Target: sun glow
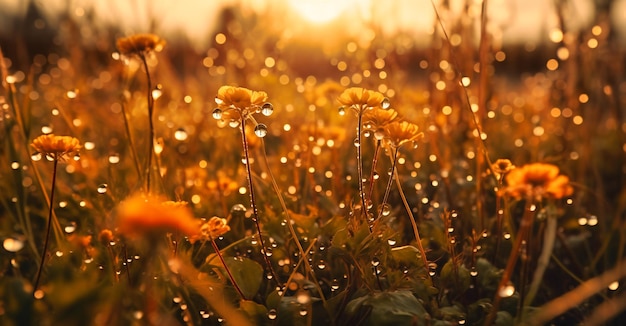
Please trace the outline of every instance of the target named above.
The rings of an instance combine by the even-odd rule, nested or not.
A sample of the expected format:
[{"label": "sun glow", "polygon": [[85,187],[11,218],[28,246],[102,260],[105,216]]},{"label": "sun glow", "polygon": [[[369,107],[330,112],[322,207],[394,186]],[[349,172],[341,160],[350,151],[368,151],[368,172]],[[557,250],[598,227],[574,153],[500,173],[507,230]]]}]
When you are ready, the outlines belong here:
[{"label": "sun glow", "polygon": [[311,23],[321,24],[329,22],[337,18],[348,9],[357,5],[359,1],[357,0],[289,0],[289,6],[303,18]]}]

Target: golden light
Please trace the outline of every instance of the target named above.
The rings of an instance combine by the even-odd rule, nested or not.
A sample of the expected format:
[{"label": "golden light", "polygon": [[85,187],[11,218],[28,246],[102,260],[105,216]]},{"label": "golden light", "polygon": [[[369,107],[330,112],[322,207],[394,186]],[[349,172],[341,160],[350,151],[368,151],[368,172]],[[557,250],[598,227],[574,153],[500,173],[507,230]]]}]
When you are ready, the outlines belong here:
[{"label": "golden light", "polygon": [[357,6],[358,0],[289,0],[288,2],[290,7],[304,19],[312,23],[321,24],[329,22],[337,18],[349,8]]}]

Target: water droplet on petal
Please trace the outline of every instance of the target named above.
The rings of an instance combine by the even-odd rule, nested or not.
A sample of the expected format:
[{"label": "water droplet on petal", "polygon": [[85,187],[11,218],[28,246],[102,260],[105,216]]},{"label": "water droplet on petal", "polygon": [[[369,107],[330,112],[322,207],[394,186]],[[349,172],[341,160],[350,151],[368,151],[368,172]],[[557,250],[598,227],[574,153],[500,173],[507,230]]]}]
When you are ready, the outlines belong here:
[{"label": "water droplet on petal", "polygon": [[391,107],[391,103],[389,99],[388,98],[384,98],[381,103],[381,108],[386,110],[390,108]]},{"label": "water droplet on petal", "polygon": [[224,102],[223,100],[217,97],[215,97],[215,103],[219,105],[223,104]]},{"label": "water droplet on petal", "polygon": [[42,158],[42,154],[40,152],[36,152],[32,154],[31,155],[31,159],[34,161],[40,161]]},{"label": "water droplet on petal", "polygon": [[261,108],[261,113],[265,116],[269,116],[273,114],[274,108],[272,104],[268,102],[267,102],[263,104]]},{"label": "water droplet on petal", "polygon": [[217,108],[215,108],[212,113],[212,117],[217,120],[221,119],[223,114],[223,111],[221,109]]},{"label": "water droplet on petal", "polygon": [[267,135],[268,131],[267,125],[260,123],[254,128],[255,135],[261,138],[265,137]]}]

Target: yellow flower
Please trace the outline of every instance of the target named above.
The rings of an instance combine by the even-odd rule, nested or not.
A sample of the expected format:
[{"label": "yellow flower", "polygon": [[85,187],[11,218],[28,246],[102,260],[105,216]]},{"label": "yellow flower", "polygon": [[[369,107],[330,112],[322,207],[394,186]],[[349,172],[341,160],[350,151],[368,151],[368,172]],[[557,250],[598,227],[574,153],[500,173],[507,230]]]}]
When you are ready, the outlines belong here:
[{"label": "yellow flower", "polygon": [[347,88],[339,97],[338,100],[343,106],[350,107],[356,107],[357,110],[368,108],[381,107],[385,98],[380,92],[373,91],[358,87]]},{"label": "yellow flower", "polygon": [[375,109],[366,111],[363,115],[363,119],[364,125],[365,130],[374,131],[377,139],[381,139],[384,134],[384,127],[390,123],[394,121],[398,121],[400,119],[397,111],[390,109],[385,110],[383,109]]},{"label": "yellow flower", "polygon": [[227,225],[227,220],[216,216],[211,218],[200,227],[200,233],[192,236],[189,239],[192,244],[200,240],[204,241],[212,239],[215,239],[229,231],[230,231],[230,226]]},{"label": "yellow flower", "polygon": [[406,143],[416,141],[423,138],[424,134],[419,131],[419,127],[417,125],[407,121],[395,121],[386,125],[384,129],[386,135],[387,143],[389,146],[396,148]]},{"label": "yellow flower", "polygon": [[214,216],[206,223],[202,227],[202,231],[207,234],[214,239],[224,234],[230,230],[230,228],[227,224],[227,219],[221,218]]},{"label": "yellow flower", "polygon": [[71,156],[77,154],[81,147],[80,142],[76,138],[68,136],[57,136],[53,134],[45,134],[47,135],[42,135],[33,140],[31,146],[39,153],[50,156],[54,159],[62,160],[62,161],[67,159]]},{"label": "yellow flower", "polygon": [[559,175],[559,169],[556,165],[541,163],[532,163],[513,170],[506,175],[506,179],[508,186],[503,190],[508,194],[516,198],[520,198],[524,197],[537,199],[546,198],[560,199],[573,193],[573,189],[569,183],[569,178],[563,175]]},{"label": "yellow flower", "polygon": [[259,107],[265,103],[268,97],[266,93],[262,91],[253,91],[243,87],[223,86],[218,89],[218,94],[216,98],[216,102],[221,109],[226,109],[237,108],[242,110],[246,109]]},{"label": "yellow flower", "polygon": [[505,175],[514,169],[515,169],[515,167],[509,159],[498,159],[492,164],[491,168],[494,173],[498,179],[499,180],[501,179],[503,175]]},{"label": "yellow flower", "polygon": [[125,55],[138,54],[144,54],[153,51],[158,52],[162,50],[166,42],[158,36],[154,34],[146,33],[137,34],[117,39],[116,45],[120,53]]},{"label": "yellow flower", "polygon": [[109,245],[111,241],[115,240],[114,239],[114,236],[112,231],[108,229],[103,229],[99,234],[98,238],[100,242],[104,244],[105,245]]},{"label": "yellow flower", "polygon": [[198,222],[193,216],[190,210],[183,204],[167,201],[163,197],[139,194],[136,194],[125,200],[118,206],[118,230],[120,233],[130,237],[135,237],[143,235],[150,236],[156,236],[170,232],[180,232],[186,235],[191,236],[198,233]]}]

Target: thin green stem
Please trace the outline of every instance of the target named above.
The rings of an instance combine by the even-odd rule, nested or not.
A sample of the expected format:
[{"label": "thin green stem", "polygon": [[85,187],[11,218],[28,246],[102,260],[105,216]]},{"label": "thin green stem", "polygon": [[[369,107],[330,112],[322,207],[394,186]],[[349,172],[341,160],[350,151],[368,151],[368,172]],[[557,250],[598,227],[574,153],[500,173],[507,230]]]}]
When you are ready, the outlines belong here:
[{"label": "thin green stem", "polygon": [[280,284],[276,274],[266,253],[267,249],[262,234],[255,194],[252,181],[252,175],[250,166],[249,151],[245,130],[245,125],[246,119],[242,112],[240,112],[241,118],[240,129],[242,137],[242,145],[243,147],[246,171],[246,176],[248,184],[250,201],[253,214],[253,221],[255,224],[259,238],[259,242],[262,248],[261,253],[268,269],[273,278],[277,284]]},{"label": "thin green stem", "polygon": [[44,246],[42,251],[41,258],[38,270],[33,289],[33,295],[38,289],[39,285],[45,261],[47,251],[49,243],[50,234],[52,222],[53,206],[54,193],[56,181],[56,175],[58,163],[58,157],[54,154],[52,182],[51,189],[49,205],[49,210],[47,224],[46,233],[44,242]]},{"label": "thin green stem", "polygon": [[244,294],[240,288],[237,284],[234,278],[223,257],[221,253],[219,248],[212,237],[210,237],[210,241],[215,252],[225,269],[231,282],[243,300],[247,300]]},{"label": "thin green stem", "polygon": [[376,143],[376,145],[374,153],[374,157],[372,162],[372,166],[370,174],[369,182],[370,182],[367,200],[372,200],[373,192],[373,188],[375,179],[374,178],[375,176],[378,159],[378,157],[381,145],[381,141],[379,138]]}]

